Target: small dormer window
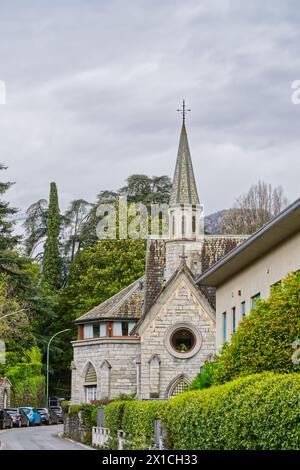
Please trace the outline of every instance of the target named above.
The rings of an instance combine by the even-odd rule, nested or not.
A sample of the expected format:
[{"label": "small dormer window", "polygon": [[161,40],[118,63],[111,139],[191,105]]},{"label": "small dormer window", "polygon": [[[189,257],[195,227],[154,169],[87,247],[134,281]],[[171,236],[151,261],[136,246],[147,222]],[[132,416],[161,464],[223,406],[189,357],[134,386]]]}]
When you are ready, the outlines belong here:
[{"label": "small dormer window", "polygon": [[99,336],[102,337],[106,337],[107,335],[107,326],[106,322],[102,322],[101,324],[100,322],[99,332]]},{"label": "small dormer window", "polygon": [[84,339],[94,338],[93,337],[93,324],[85,324],[84,327]]},{"label": "small dormer window", "polygon": [[135,325],[136,323],[137,322],[127,321],[115,321],[113,327],[113,336],[129,336],[131,331]]}]

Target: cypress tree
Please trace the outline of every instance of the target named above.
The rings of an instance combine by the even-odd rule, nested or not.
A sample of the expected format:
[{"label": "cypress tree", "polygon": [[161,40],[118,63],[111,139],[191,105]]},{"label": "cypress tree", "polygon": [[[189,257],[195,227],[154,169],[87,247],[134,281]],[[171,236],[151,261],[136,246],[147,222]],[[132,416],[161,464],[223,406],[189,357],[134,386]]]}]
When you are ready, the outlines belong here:
[{"label": "cypress tree", "polygon": [[48,210],[46,240],[44,247],[43,266],[43,284],[45,284],[53,291],[58,290],[62,284],[62,260],[60,254],[60,231],[61,219],[58,202],[58,196],[56,184],[53,181],[50,186],[49,206]]}]

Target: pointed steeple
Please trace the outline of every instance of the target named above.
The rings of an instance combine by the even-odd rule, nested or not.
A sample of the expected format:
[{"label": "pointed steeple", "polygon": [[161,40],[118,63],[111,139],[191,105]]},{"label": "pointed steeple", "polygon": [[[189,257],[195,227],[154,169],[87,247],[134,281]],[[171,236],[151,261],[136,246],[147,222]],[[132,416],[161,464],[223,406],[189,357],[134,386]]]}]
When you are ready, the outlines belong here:
[{"label": "pointed steeple", "polygon": [[185,204],[191,204],[195,205],[200,203],[197,191],[190,152],[185,124],[185,114],[183,114],[183,119],[178,152],[170,200],[170,205]]}]

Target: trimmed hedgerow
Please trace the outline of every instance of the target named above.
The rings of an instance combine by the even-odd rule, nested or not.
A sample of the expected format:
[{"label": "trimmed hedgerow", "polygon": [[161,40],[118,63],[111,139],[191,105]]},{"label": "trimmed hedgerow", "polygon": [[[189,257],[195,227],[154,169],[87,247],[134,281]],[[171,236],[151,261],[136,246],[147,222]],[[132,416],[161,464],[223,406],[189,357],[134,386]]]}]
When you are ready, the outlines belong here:
[{"label": "trimmed hedgerow", "polygon": [[110,430],[111,435],[116,436],[118,431],[118,430],[122,429],[122,424],[124,408],[125,406],[128,402],[127,401],[123,401],[119,400],[121,401],[116,401],[111,403],[105,407],[105,427],[109,428]]},{"label": "trimmed hedgerow", "polygon": [[170,449],[191,450],[277,450],[300,449],[300,430],[299,426],[300,414],[300,374],[278,375],[271,373],[264,373],[234,380],[223,385],[215,386],[204,390],[184,393],[170,400],[167,405],[164,412],[164,424],[167,431],[168,444]]},{"label": "trimmed hedgerow", "polygon": [[[83,404],[78,404],[68,405],[67,411],[68,412],[70,416],[75,416],[81,413],[82,420],[85,427],[90,428],[97,425],[97,410],[99,407],[91,404],[85,403]],[[65,410],[67,406],[67,405],[65,405]]]},{"label": "trimmed hedgerow", "polygon": [[72,404],[74,405],[70,405],[69,408],[68,412],[70,416],[73,416],[78,415],[79,410],[80,412],[81,405],[79,404]]},{"label": "trimmed hedgerow", "polygon": [[144,449],[154,447],[154,419],[160,419],[164,408],[166,406],[166,402],[158,401],[150,401],[148,402],[138,401],[127,402],[123,410],[122,429],[126,434],[126,438],[130,444],[127,445],[127,448],[134,449]]}]

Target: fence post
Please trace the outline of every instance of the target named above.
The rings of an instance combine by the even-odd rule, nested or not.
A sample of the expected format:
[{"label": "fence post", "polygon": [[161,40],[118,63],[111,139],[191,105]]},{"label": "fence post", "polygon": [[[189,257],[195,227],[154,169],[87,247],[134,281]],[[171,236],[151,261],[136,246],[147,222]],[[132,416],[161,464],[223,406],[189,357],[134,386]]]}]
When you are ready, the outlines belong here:
[{"label": "fence post", "polygon": [[105,427],[105,420],[104,409],[102,408],[98,408],[97,411],[97,427]]},{"label": "fence post", "polygon": [[158,450],[160,446],[161,426],[161,420],[157,419],[155,419],[154,422],[154,440],[155,446]]}]

